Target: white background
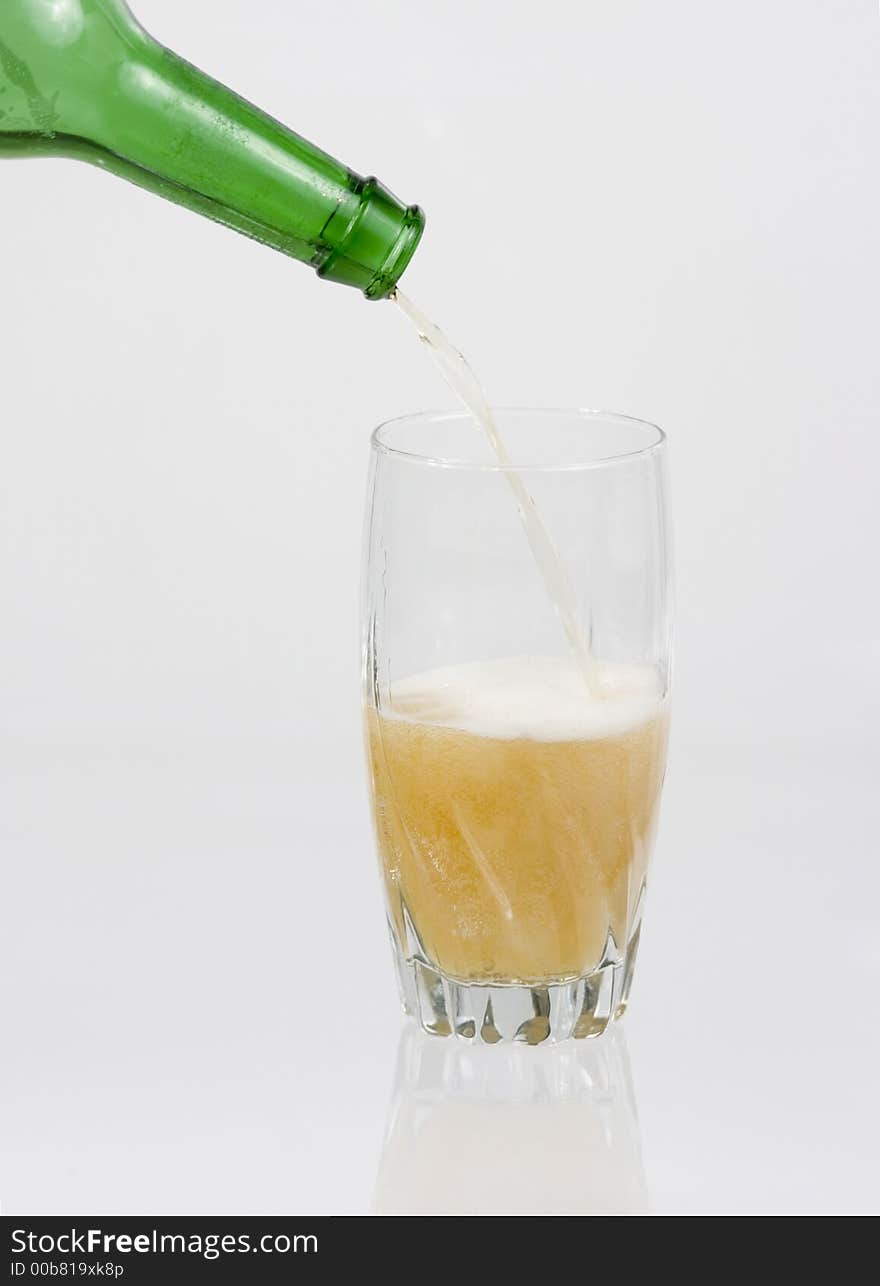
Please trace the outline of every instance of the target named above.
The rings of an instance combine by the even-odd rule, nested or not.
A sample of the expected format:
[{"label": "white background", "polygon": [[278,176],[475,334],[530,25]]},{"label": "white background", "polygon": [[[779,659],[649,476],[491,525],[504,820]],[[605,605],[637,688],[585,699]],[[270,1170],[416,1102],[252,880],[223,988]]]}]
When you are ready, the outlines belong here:
[{"label": "white background", "polygon": [[[877,1210],[879,961],[877,860],[878,638],[880,16],[873,0],[747,0],[743,2],[347,3],[327,9],[279,0],[139,0],[138,15],[156,37],[428,213],[428,229],[404,284],[471,357],[496,402],[609,407],[658,421],[671,436],[678,595],[675,725],[669,782],[634,1003],[626,1024],[648,1198],[653,1210]],[[0,821],[5,1050],[0,1073],[0,1207],[5,1212],[360,1211],[374,1202],[399,1026],[372,851],[359,739],[357,587],[368,434],[379,419],[450,400],[399,316],[258,246],[82,165],[0,162]],[[494,1178],[478,1127],[465,1131],[469,1209],[491,1207]],[[603,1185],[602,1159],[585,1152],[570,1202],[588,1208]],[[548,1185],[526,1185],[548,1158],[522,1146],[520,1208],[537,1208]],[[421,1165],[418,1140],[405,1137],[399,1178]],[[521,1128],[501,1095],[502,1133]]]}]

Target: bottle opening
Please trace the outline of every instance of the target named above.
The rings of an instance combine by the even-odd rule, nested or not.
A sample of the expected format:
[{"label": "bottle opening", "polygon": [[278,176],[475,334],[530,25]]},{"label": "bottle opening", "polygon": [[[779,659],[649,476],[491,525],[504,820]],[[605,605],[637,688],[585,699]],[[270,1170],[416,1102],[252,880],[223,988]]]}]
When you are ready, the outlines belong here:
[{"label": "bottle opening", "polygon": [[[353,212],[337,211],[324,230],[324,237],[330,244],[330,253],[318,269],[319,275],[327,279],[358,287],[370,300],[386,298],[393,290],[412,257],[424,229],[425,217],[419,206],[405,206],[374,178],[368,178],[360,183],[357,204]],[[341,223],[346,212],[349,216],[338,232],[333,225]]]}]

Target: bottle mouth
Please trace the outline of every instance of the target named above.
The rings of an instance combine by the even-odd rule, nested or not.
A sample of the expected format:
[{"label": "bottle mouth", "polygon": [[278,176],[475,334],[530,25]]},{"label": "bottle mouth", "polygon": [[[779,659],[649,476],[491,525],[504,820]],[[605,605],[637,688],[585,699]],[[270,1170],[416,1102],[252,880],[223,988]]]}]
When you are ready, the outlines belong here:
[{"label": "bottle mouth", "polygon": [[386,298],[392,293],[410,261],[421,238],[425,224],[425,215],[419,206],[413,205],[405,208],[404,216],[396,239],[384,263],[364,292],[367,298],[372,300]]},{"label": "bottle mouth", "polygon": [[359,181],[356,192],[357,206],[350,214],[336,241],[332,236],[334,223],[342,211],[325,228],[324,235],[330,243],[329,252],[317,270],[320,277],[358,287],[369,300],[383,299],[391,294],[412,257],[424,229],[425,215],[417,205],[405,206],[374,178]]}]

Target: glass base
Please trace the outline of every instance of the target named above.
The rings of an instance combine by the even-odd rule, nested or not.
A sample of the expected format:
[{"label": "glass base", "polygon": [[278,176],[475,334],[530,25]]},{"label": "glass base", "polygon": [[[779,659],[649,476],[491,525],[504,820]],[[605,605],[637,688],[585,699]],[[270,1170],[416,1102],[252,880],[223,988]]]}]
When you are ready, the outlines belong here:
[{"label": "glass base", "polygon": [[508,1040],[533,1045],[556,1042],[570,1038],[585,1039],[599,1037],[607,1026],[624,1014],[630,991],[639,938],[638,927],[623,953],[616,950],[612,936],[600,964],[594,970],[575,979],[547,984],[482,984],[458,982],[421,958],[404,956],[392,930],[391,937],[404,1012],[415,1018],[424,1032],[439,1036],[454,1036],[465,1042],[495,1044]]}]

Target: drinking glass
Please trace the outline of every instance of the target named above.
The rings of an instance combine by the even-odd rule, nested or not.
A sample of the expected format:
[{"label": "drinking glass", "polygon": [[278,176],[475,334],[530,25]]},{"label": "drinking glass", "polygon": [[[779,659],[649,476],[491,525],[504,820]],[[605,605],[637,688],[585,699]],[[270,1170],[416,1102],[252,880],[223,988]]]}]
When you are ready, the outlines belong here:
[{"label": "drinking glass", "polygon": [[670,575],[664,434],[655,425],[600,412],[518,409],[495,412],[506,454],[500,459],[466,413],[428,413],[387,422],[373,433],[365,535],[363,610],[363,692],[372,805],[391,939],[402,1004],[426,1032],[479,1042],[520,1041],[530,1044],[598,1034],[627,1007],[638,944],[666,755],[670,674]]}]

